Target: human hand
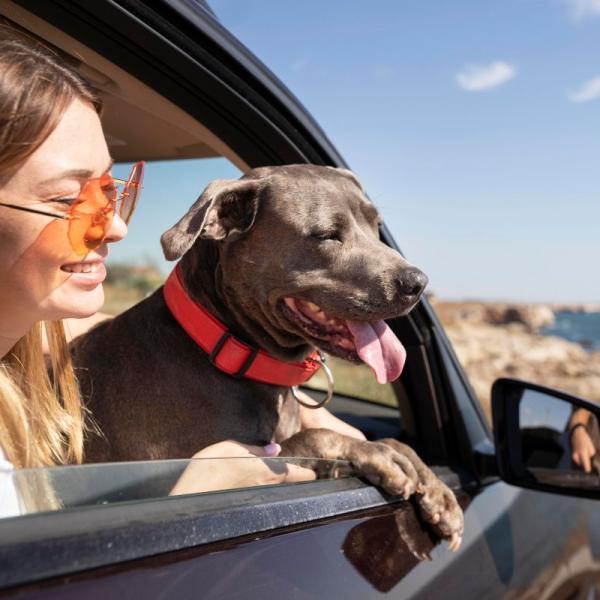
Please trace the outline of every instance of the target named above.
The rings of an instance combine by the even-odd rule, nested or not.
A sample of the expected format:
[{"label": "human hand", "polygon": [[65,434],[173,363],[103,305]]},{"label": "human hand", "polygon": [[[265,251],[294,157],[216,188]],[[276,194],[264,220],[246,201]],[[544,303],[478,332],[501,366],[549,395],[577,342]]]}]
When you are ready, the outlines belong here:
[{"label": "human hand", "polygon": [[596,449],[587,430],[584,426],[578,426],[571,431],[572,460],[587,473],[591,473],[592,462],[591,462],[596,453]]},{"label": "human hand", "polygon": [[195,454],[176,484],[171,491],[170,495],[188,494],[229,489],[315,480],[317,475],[313,470],[282,461],[266,461],[260,459],[276,457],[281,449],[278,444],[272,443],[263,447],[242,444],[231,439],[211,445]]}]

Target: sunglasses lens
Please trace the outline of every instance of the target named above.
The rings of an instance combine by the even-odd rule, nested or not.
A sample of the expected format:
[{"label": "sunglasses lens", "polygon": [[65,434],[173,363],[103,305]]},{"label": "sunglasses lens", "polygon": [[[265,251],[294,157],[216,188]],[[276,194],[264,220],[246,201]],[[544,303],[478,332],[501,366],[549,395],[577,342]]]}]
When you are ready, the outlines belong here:
[{"label": "sunglasses lens", "polygon": [[[85,182],[77,199],[70,209],[70,218],[68,234],[70,243],[76,253],[83,255],[100,246],[103,242],[114,218],[118,195],[116,184],[111,175],[106,174],[97,179],[91,179]],[[119,214],[125,223],[129,223],[140,195],[143,180],[144,162],[138,162],[134,166],[120,196]]]},{"label": "sunglasses lens", "polygon": [[129,224],[140,196],[142,187],[144,170],[144,162],[142,161],[134,165],[120,197],[120,205],[119,214],[125,223]]},{"label": "sunglasses lens", "polygon": [[83,255],[101,245],[109,229],[114,216],[117,193],[117,189],[114,181],[111,176],[107,174],[98,179],[89,180],[85,182],[75,204],[71,208],[70,212],[71,216],[68,234],[71,245],[77,254]]}]

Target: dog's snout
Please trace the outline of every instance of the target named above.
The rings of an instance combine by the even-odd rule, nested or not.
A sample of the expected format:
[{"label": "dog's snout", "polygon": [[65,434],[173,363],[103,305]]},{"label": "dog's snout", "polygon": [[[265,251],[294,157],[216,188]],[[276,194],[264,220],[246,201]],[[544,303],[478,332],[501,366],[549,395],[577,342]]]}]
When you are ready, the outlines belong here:
[{"label": "dog's snout", "polygon": [[402,295],[419,297],[428,283],[428,278],[423,272],[416,268],[412,267],[404,270],[402,272],[396,281],[397,289]]}]

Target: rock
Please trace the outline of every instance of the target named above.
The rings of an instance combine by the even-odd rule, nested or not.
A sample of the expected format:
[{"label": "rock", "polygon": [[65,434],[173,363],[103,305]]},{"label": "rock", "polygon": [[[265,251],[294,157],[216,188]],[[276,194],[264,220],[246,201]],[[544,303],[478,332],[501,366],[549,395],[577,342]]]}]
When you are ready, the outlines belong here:
[{"label": "rock", "polygon": [[[519,323],[524,325],[528,330],[533,332],[541,330],[542,328],[554,325],[555,321],[554,312],[549,306],[541,305],[525,305],[523,306],[515,305],[513,306],[507,306],[500,311],[496,310],[492,312],[501,313],[495,317],[499,320],[494,321],[498,324]],[[487,322],[495,322],[491,320]]]},{"label": "rock", "polygon": [[484,323],[498,325],[519,324],[532,332],[553,325],[555,321],[553,309],[549,305],[535,304],[528,305],[501,303],[464,302],[446,302],[440,301],[436,298],[432,303],[444,324],[457,322]]},{"label": "rock", "polygon": [[554,312],[549,307],[541,305],[528,306],[469,302],[465,303],[435,301],[434,307],[443,323],[460,361],[468,374],[471,384],[487,415],[491,418],[490,396],[491,386],[494,380],[503,376],[518,378],[561,389],[578,396],[600,403],[600,352],[587,352],[578,344],[554,336],[542,336],[535,332],[549,324]]}]

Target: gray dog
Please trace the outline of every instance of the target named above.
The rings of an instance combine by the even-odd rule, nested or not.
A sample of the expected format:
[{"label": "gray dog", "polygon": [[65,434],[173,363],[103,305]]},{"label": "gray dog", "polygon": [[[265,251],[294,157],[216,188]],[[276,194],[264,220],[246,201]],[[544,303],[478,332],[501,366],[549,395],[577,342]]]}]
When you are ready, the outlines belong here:
[{"label": "gray dog", "polygon": [[[273,440],[282,443],[282,456],[306,456],[350,460],[356,472],[394,495],[415,495],[424,519],[455,548],[460,543],[464,519],[453,492],[435,477],[411,449],[395,440],[365,442],[325,429],[301,430],[297,403],[289,393],[287,366],[309,370],[315,347],[346,360],[368,363],[380,383],[399,377],[406,351],[383,320],[408,313],[418,300],[428,280],[424,274],[379,240],[379,213],[367,199],[351,171],[308,165],[256,168],[238,180],[212,182],[185,216],[162,236],[163,249],[168,260],[182,259],[167,286],[111,321],[102,324],[78,340],[73,353],[85,399],[104,436],[91,437],[86,450],[87,461],[187,458],[208,445],[229,439],[248,444],[265,444]],[[193,313],[186,313],[185,303],[201,306],[212,315],[196,332]],[[199,338],[216,326],[211,318],[220,321],[229,332],[208,343]],[[271,373],[284,373],[282,381],[267,381]],[[184,317],[173,317],[181,309]]]}]

